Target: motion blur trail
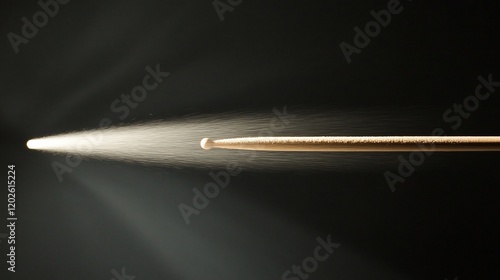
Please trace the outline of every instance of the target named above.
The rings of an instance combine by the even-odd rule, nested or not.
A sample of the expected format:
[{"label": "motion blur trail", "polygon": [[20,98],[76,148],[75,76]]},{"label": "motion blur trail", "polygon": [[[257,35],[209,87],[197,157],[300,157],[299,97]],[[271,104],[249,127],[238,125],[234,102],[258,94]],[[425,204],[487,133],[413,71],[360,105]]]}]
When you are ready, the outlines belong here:
[{"label": "motion blur trail", "polygon": [[[317,135],[334,136],[392,134],[385,128],[389,122],[392,129],[398,128],[397,118],[377,114],[376,118],[369,114],[338,111],[334,113],[313,113],[305,111],[286,113],[286,107],[282,112],[275,109],[274,114],[236,113],[213,116],[197,116],[185,117],[175,120],[166,120],[68,133],[29,140],[27,144],[29,148],[53,153],[76,154],[86,158],[132,162],[149,165],[157,165],[181,168],[188,167],[205,169],[224,168],[230,163],[249,169],[270,171],[296,169],[304,170],[351,169],[377,166],[382,160],[391,159],[390,155],[373,153],[356,153],[352,154],[332,153],[314,153],[268,152],[217,150],[204,151],[200,146],[200,139],[207,137],[215,139],[241,137],[274,136],[313,136]],[[400,122],[399,127],[403,128],[406,124]]]}]

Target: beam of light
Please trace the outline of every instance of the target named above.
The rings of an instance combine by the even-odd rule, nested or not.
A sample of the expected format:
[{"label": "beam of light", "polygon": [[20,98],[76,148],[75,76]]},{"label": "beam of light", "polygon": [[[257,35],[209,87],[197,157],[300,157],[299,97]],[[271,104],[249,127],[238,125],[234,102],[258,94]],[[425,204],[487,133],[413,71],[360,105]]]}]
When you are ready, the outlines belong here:
[{"label": "beam of light", "polygon": [[[272,171],[292,169],[308,170],[337,169],[347,169],[382,168],[384,162],[392,163],[394,155],[375,153],[313,153],[273,152],[267,151],[259,152],[242,150],[237,152],[223,149],[214,149],[208,152],[200,148],[200,139],[207,137],[225,138],[299,135],[318,135],[335,136],[344,135],[403,134],[407,128],[407,118],[399,118],[387,113],[339,111],[332,112],[293,111],[294,115],[256,113],[222,114],[215,116],[193,116],[167,121],[158,121],[68,133],[28,140],[27,145],[30,149],[66,155],[78,155],[84,158],[131,162],[148,165],[155,165],[179,168],[187,167],[201,169],[225,168],[229,165],[234,165],[249,169],[257,169],[265,171]],[[414,127],[420,124],[415,122]]]},{"label": "beam of light", "polygon": [[243,150],[266,151],[320,152],[409,152],[413,151],[438,152],[456,152],[479,151],[500,151],[500,137],[496,136],[339,136],[335,137],[319,136],[317,137],[255,137],[237,138],[213,140],[206,138],[202,139],[200,143],[201,148],[208,150],[213,148]]}]

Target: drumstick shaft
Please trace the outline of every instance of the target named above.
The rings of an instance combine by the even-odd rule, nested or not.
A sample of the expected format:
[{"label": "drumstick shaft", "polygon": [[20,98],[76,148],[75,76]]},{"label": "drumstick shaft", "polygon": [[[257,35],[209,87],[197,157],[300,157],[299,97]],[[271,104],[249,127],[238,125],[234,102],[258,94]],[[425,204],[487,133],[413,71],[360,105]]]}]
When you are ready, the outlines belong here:
[{"label": "drumstick shaft", "polygon": [[500,136],[337,136],[333,137],[327,136],[320,136],[318,137],[261,137],[233,138],[214,140],[206,138],[202,140],[201,145],[204,149],[218,148],[225,149],[251,150],[262,151],[291,151],[314,152],[399,152],[422,151],[450,152],[483,151],[500,151]]}]

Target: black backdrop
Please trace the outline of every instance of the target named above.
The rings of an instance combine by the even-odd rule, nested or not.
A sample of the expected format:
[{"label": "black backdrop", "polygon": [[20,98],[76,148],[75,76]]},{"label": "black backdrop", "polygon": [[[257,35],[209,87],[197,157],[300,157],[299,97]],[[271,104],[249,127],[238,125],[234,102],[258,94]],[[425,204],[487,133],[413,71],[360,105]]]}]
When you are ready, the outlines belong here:
[{"label": "black backdrop", "polygon": [[[388,1],[330,1],[323,3],[300,1],[245,1],[224,13],[221,21],[211,1],[74,1],[60,5],[57,13],[15,52],[7,34],[22,35],[23,17],[30,19],[42,8],[34,1],[3,0],[0,7],[0,28],[4,38],[0,44],[1,87],[2,165],[16,164],[17,201],[16,254],[16,274],[7,271],[7,239],[1,237],[2,273],[13,279],[117,279],[122,270],[139,279],[281,279],[283,273],[313,254],[319,236],[341,244],[326,261],[319,263],[309,279],[480,279],[495,277],[499,254],[498,237],[500,167],[498,153],[435,154],[392,193],[383,175],[384,170],[397,171],[398,157],[393,154],[391,163],[372,169],[307,172],[296,170],[276,173],[248,171],[241,174],[187,226],[184,222],[177,206],[192,199],[192,189],[211,181],[207,171],[86,160],[59,181],[50,164],[56,161],[64,163],[65,157],[26,150],[25,144],[29,138],[95,127],[105,117],[117,124],[168,118],[175,116],[245,110],[271,111],[273,107],[347,109],[362,115],[365,110],[387,111],[404,119],[407,127],[389,127],[382,133],[429,135],[434,128],[443,127],[449,135],[499,135],[498,89],[454,131],[441,114],[474,93],[480,76],[500,81],[498,30],[499,4],[495,1],[401,1],[402,12],[393,15],[389,24],[348,63],[339,46],[343,42],[354,45],[355,27],[362,27],[373,18],[369,11],[387,9]],[[123,120],[109,108],[113,101],[141,82],[146,66],[158,65],[171,75]],[[7,186],[0,204],[7,210]]]}]

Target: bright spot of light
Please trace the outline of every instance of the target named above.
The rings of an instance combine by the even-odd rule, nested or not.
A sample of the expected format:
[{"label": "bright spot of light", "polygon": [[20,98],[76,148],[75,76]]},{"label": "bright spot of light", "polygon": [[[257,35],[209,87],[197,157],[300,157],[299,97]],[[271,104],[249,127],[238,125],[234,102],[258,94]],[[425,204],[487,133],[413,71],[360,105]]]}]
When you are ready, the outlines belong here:
[{"label": "bright spot of light", "polygon": [[43,140],[37,139],[28,140],[26,144],[29,149],[39,149],[43,148]]},{"label": "bright spot of light", "polygon": [[59,137],[49,137],[29,140],[26,144],[29,149],[42,150],[49,150],[56,151],[60,149],[70,149],[75,147],[78,139],[75,139],[75,137],[65,136],[61,136]]}]

